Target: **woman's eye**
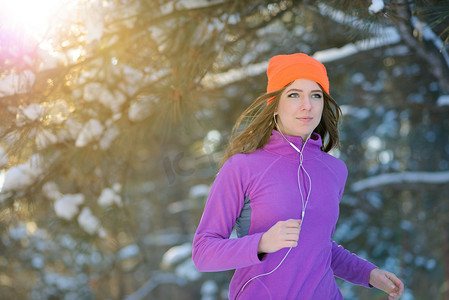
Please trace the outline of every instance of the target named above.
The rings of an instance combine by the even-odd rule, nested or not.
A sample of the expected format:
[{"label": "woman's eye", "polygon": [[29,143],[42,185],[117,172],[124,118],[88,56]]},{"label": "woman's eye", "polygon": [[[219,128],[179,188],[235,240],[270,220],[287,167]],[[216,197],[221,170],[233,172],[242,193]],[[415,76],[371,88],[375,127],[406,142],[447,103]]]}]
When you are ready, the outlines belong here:
[{"label": "woman's eye", "polygon": [[294,98],[298,98],[299,96],[299,94],[297,93],[290,93],[292,94],[288,94],[288,97]]},{"label": "woman's eye", "polygon": [[313,94],[312,97],[317,99],[321,99],[323,97],[322,94]]}]

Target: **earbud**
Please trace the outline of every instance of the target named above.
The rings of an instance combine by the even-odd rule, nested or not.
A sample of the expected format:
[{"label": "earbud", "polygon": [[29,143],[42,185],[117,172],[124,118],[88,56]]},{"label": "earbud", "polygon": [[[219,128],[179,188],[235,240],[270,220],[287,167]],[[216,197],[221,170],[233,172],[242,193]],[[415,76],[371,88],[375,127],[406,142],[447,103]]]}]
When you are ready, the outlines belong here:
[{"label": "earbud", "polygon": [[302,155],[301,149],[300,151],[293,143],[289,142],[289,143],[296,151]]}]

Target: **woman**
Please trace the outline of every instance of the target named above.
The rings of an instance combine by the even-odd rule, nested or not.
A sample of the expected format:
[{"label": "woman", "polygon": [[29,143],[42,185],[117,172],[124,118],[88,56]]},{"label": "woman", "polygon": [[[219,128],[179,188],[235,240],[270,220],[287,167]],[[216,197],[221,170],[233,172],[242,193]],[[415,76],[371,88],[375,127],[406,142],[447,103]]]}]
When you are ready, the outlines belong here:
[{"label": "woman", "polygon": [[[224,158],[224,163],[212,186],[201,221],[194,238],[192,257],[198,270],[208,272],[236,269],[230,285],[229,299],[343,299],[334,276],[362,286],[379,288],[389,294],[389,299],[398,299],[404,290],[403,283],[393,274],[383,270],[351,253],[331,240],[339,214],[339,205],[347,175],[347,169],[343,162],[327,153],[339,144],[337,124],[341,113],[336,101],[329,95],[329,83],[325,66],[306,54],[276,55],[270,60],[267,71],[268,79],[267,93],[259,98],[245,111],[237,122],[233,131],[235,138],[231,140]],[[249,124],[240,134],[235,134],[247,118],[251,118]],[[234,225],[237,233],[238,239],[229,239]]]}]

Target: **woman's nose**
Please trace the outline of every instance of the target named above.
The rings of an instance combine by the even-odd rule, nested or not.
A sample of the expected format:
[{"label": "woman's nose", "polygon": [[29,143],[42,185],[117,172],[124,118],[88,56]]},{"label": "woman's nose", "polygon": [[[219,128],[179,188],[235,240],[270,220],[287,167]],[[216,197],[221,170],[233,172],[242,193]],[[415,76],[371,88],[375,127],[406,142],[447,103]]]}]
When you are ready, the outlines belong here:
[{"label": "woman's nose", "polygon": [[310,97],[306,96],[307,97],[304,97],[300,103],[300,108],[303,110],[310,110],[311,108],[311,101]]}]

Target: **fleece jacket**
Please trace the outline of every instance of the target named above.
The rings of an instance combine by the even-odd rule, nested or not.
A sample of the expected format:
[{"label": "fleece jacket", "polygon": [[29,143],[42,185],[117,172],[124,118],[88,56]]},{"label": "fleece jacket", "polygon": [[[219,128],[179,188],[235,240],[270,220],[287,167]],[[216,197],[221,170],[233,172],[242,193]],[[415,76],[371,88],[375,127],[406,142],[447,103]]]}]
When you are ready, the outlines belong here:
[{"label": "fleece jacket", "polygon": [[[200,223],[194,236],[192,258],[198,270],[202,272],[213,272],[236,269],[229,288],[229,299],[302,299],[343,299],[336,282],[335,276],[355,284],[369,287],[369,274],[376,266],[343,248],[332,240],[339,213],[339,205],[344,189],[348,169],[341,160],[321,150],[322,142],[320,135],[314,133],[304,145],[301,137],[287,136],[283,137],[277,130],[273,130],[269,142],[262,148],[248,154],[239,153],[233,156],[222,166],[211,188]],[[303,204],[308,199],[306,211],[302,221],[298,244],[286,255],[290,248],[284,248],[274,253],[258,254],[258,245],[263,234],[279,221],[291,219],[301,219]],[[302,151],[302,156],[288,143],[286,139]],[[230,238],[233,228],[236,228],[237,238]]]}]

